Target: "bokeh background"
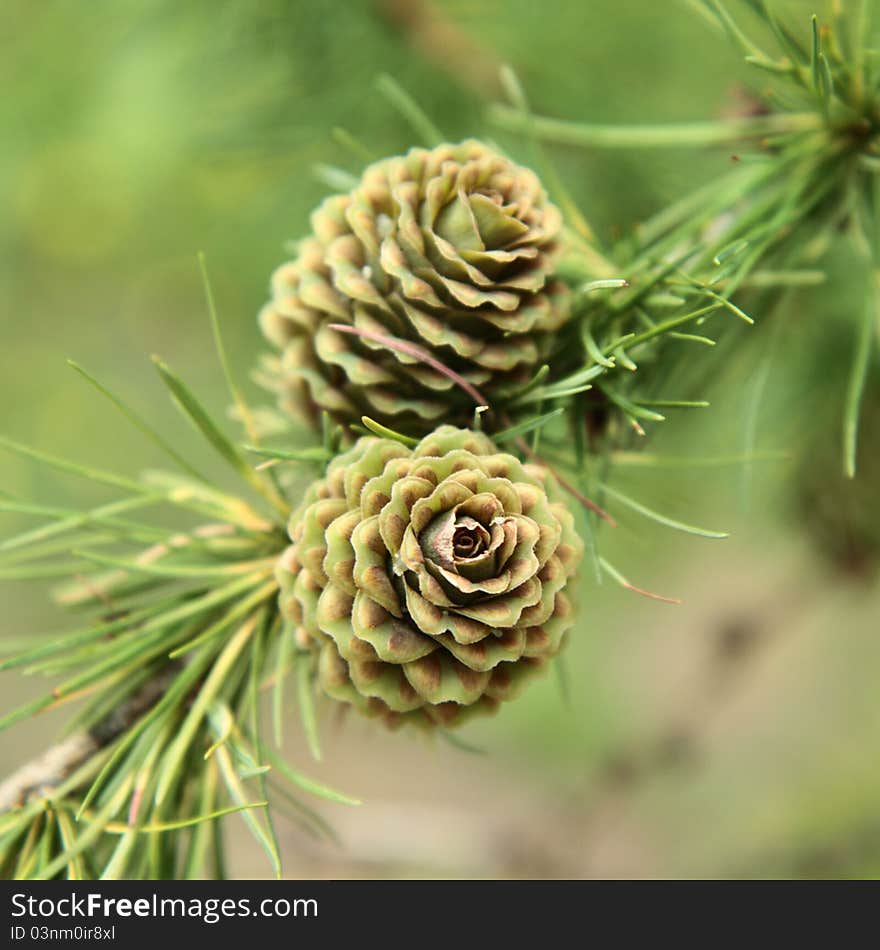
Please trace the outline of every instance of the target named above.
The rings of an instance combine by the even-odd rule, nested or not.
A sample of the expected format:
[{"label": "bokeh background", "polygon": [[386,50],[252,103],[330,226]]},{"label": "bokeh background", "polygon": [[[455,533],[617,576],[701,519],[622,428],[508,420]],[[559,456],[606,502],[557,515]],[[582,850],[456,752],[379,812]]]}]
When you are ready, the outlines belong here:
[{"label": "bokeh background", "polygon": [[[708,410],[674,415],[615,476],[617,487],[673,516],[732,532],[723,542],[684,537],[622,511],[619,529],[602,533],[603,552],[637,584],[684,598],[681,607],[660,604],[585,577],[582,617],[566,657],[567,696],[550,676],[496,718],[462,734],[475,751],[381,731],[371,723],[323,715],[325,762],[311,764],[291,715],[289,756],[313,774],[365,799],[361,808],[320,807],[339,834],[338,844],[315,841],[282,817],[279,826],[289,876],[609,877],[877,876],[880,872],[880,594],[875,567],[880,541],[880,384],[873,366],[858,486],[839,477],[838,425],[857,303],[843,254],[832,255],[829,281],[731,333],[721,348],[689,357],[706,362]],[[411,92],[449,137],[494,136],[515,156],[528,159],[525,144],[486,127],[485,105],[498,96],[498,64],[512,63],[538,112],[598,122],[683,121],[734,113],[755,76],[685,3],[503,0],[262,0],[258,3],[156,0],[0,0],[0,313],[0,431],[22,442],[129,474],[158,463],[153,449],[65,365],[73,357],[151,418],[203,465],[214,464],[170,405],[147,357],[159,352],[212,407],[222,411],[226,398],[212,343],[195,255],[205,252],[235,369],[245,380],[263,346],[254,320],[286,242],[304,233],[310,210],[328,190],[313,168],[321,163],[357,172],[361,161],[332,136],[343,127],[377,158],[414,145],[415,133],[377,90],[376,77],[386,71]],[[727,167],[728,151],[599,152],[555,147],[557,169],[586,215],[606,241]],[[17,497],[81,506],[109,497],[99,488],[6,455],[0,459],[0,489]],[[0,585],[0,634],[16,636],[60,628],[65,622],[39,583]],[[62,722],[49,715],[0,736],[0,771],[7,771],[57,734]],[[268,869],[236,819],[227,819],[237,876],[263,876]],[[6,709],[44,685],[0,674],[0,705]],[[758,453],[750,464],[721,464],[750,443]],[[806,30],[811,4],[793,2]],[[2,534],[24,526],[3,514]]]}]

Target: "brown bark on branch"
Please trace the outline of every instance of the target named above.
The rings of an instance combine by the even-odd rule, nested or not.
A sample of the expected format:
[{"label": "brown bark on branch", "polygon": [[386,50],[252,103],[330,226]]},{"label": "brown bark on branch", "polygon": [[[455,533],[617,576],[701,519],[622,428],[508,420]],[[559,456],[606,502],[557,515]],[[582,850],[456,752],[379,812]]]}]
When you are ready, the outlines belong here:
[{"label": "brown bark on branch", "polygon": [[50,796],[67,777],[92,756],[105,747],[132,725],[159,700],[180,668],[180,663],[172,663],[88,731],[75,734],[48,749],[21,767],[0,784],[0,814],[22,806],[34,798]]}]

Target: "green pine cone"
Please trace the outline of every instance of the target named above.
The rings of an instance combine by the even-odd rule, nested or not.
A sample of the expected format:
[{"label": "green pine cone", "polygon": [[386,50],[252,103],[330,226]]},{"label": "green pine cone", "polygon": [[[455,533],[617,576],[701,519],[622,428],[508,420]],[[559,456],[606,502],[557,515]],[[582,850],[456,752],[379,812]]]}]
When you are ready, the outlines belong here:
[{"label": "green pine cone", "polygon": [[477,388],[492,403],[495,395],[529,380],[551,346],[553,333],[569,318],[568,287],[551,277],[560,249],[561,213],[548,200],[537,176],[475,140],[385,159],[368,167],[353,192],[328,198],[312,215],[313,235],[300,243],[297,258],[277,269],[272,280],[273,297],[260,314],[261,328],[281,354],[267,359],[263,382],[277,391],[283,409],[315,421],[325,409],[339,423],[358,421],[365,414],[395,429],[417,435],[425,435],[440,421],[470,424],[475,401],[445,375],[418,359],[371,339],[331,330],[329,324],[345,324],[374,335],[391,336],[426,350]]},{"label": "green pine cone", "polygon": [[316,652],[318,681],[325,692],[393,725],[403,721],[449,726],[515,696],[528,678],[557,653],[575,617],[567,585],[581,558],[584,547],[552,474],[497,450],[484,434],[443,426],[410,449],[393,440],[365,436],[330,464],[324,477],[313,484],[288,527],[293,543],[278,562],[281,612],[294,626],[299,644]]}]

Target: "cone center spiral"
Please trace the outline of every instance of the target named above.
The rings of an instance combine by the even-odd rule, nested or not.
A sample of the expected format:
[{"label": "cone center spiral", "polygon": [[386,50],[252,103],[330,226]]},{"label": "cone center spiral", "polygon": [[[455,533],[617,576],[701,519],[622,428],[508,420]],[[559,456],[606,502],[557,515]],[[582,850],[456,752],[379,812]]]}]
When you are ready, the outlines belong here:
[{"label": "cone center spiral", "polygon": [[455,528],[452,539],[453,545],[453,553],[455,558],[465,559],[477,556],[485,550],[490,540],[489,532],[481,525],[472,518],[465,517],[460,519]]}]

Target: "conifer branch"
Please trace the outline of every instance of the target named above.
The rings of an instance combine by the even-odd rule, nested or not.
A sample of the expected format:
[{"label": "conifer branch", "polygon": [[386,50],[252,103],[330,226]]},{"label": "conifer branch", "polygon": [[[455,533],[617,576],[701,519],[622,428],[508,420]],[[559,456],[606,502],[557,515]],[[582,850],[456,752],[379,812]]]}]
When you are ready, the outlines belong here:
[{"label": "conifer branch", "polygon": [[124,701],[88,730],[81,731],[52,746],[33,759],[23,765],[0,784],[0,814],[21,807],[34,798],[50,798],[61,783],[99,751],[107,746],[154,706],[178,672],[181,664],[173,663],[149,681],[135,694]]}]

